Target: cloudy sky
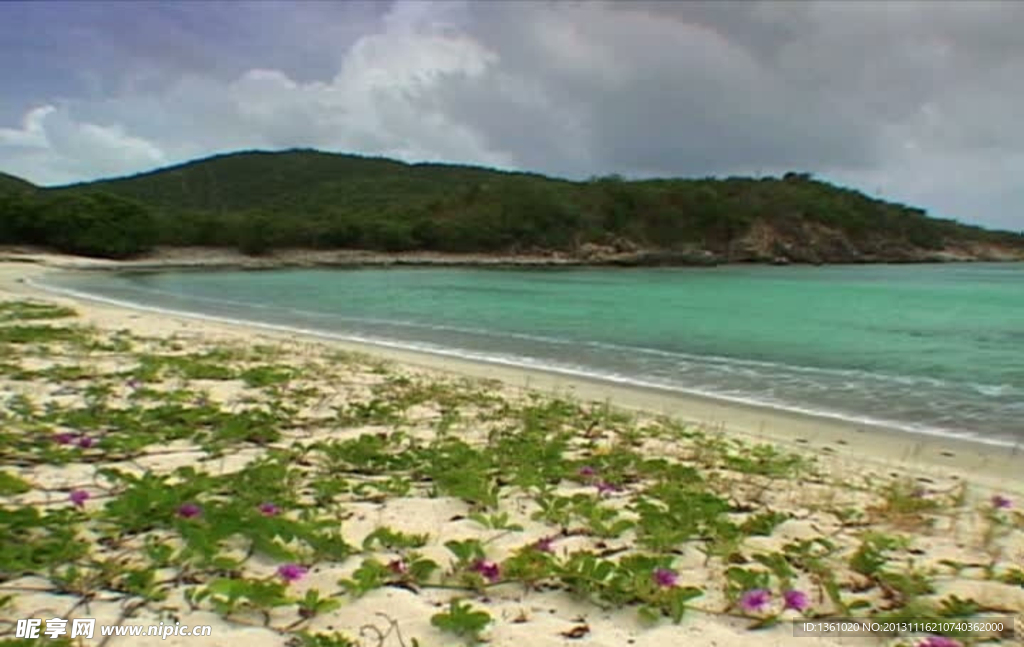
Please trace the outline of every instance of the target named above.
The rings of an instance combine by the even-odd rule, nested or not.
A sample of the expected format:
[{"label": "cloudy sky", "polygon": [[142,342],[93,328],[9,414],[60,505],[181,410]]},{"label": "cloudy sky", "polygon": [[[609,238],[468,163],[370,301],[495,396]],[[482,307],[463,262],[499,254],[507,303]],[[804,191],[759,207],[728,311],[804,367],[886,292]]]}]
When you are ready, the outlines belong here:
[{"label": "cloudy sky", "polygon": [[764,174],[804,171],[968,222],[1024,230],[1024,37],[1024,2],[934,1],[650,1],[440,0],[276,2],[129,1],[75,2],[0,2],[0,169],[44,185],[132,173],[228,150],[302,147],[533,170],[575,178],[617,173],[632,177]]}]

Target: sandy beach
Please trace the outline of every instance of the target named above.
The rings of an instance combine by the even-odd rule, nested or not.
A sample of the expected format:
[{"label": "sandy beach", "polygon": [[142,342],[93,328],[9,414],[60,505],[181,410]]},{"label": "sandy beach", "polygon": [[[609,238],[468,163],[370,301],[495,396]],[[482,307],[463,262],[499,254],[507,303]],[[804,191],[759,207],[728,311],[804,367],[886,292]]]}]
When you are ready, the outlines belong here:
[{"label": "sandy beach", "polygon": [[[816,453],[828,459],[860,466],[866,461],[881,468],[918,471],[923,473],[970,475],[971,481],[997,489],[1024,492],[1024,475],[1020,470],[1024,448],[1008,448],[947,437],[932,437],[858,423],[649,388],[636,387],[536,370],[491,364],[373,345],[310,337],[345,350],[369,353],[406,366],[458,375],[498,380],[510,387],[570,395],[585,401],[611,402],[618,407],[662,414],[714,428],[720,428],[737,437],[780,444],[802,451]],[[8,254],[6,263],[0,260],[0,289],[10,295],[61,300],[67,298],[24,283],[39,279],[49,269],[69,270],[258,269],[327,262],[332,258],[340,263],[388,263],[388,256],[330,254],[262,260],[231,253],[189,250],[171,250],[153,260],[121,262],[37,253]],[[98,325],[115,329],[133,323],[142,330],[155,325],[153,316],[90,299],[82,316]],[[189,316],[170,316],[162,313],[155,319],[175,321],[178,326],[200,327],[226,334],[242,335],[257,334],[268,339],[293,339],[295,333],[274,331],[271,327],[226,324]],[[516,257],[497,262],[539,264],[543,259]],[[429,263],[432,255],[409,255],[407,263]],[[437,262],[448,263],[441,254]],[[124,321],[130,311],[132,320]]]},{"label": "sandy beach", "polygon": [[[103,426],[102,442],[56,464],[13,452],[0,465],[29,486],[10,498],[17,505],[66,508],[69,492],[88,491],[78,513],[101,516],[104,504],[131,490],[126,481],[107,483],[99,470],[115,467],[132,474],[170,474],[187,465],[214,475],[239,474],[278,449],[312,481],[298,478],[291,516],[337,515],[343,537],[357,550],[345,558],[301,550],[302,577],[283,576],[289,592],[331,594],[341,605],[296,616],[295,605],[255,604],[228,612],[210,603],[216,592],[196,603],[187,590],[209,586],[214,573],[274,580],[279,559],[226,539],[223,550],[252,558],[233,568],[181,567],[158,599],[94,583],[82,591],[36,573],[0,582],[0,595],[15,596],[4,617],[96,617],[100,623],[145,624],[174,621],[212,625],[212,637],[117,638],[85,644],[221,645],[241,639],[258,646],[344,643],[295,642],[299,633],[343,632],[363,645],[442,645],[459,641],[431,619],[448,609],[453,595],[490,614],[480,637],[494,645],[789,645],[794,641],[790,619],[843,613],[827,589],[834,584],[848,602],[862,600],[876,610],[937,608],[952,597],[972,601],[989,616],[1024,614],[1020,565],[1024,560],[1022,452],[953,438],[915,435],[836,420],[535,371],[123,307],[42,290],[45,273],[57,269],[109,268],[117,264],[15,252],[0,260],[0,302],[38,302],[71,308],[96,341],[75,350],[59,339],[48,349],[3,355],[2,397],[20,394],[40,408],[90,403],[89,380],[55,376],[54,367],[73,366],[104,380],[104,407],[153,407],[160,398],[199,399],[235,413],[271,403],[289,410],[279,435],[266,442],[247,439],[216,453],[190,438],[169,438],[109,456],[103,449],[116,430]],[[578,408],[560,424],[569,436],[562,459],[583,467],[543,494],[499,479],[500,493],[487,505],[439,488],[439,476],[417,480],[415,467],[345,477],[362,486],[317,497],[316,444],[399,434],[418,448],[449,434],[485,451],[532,403],[554,397]],[[664,560],[665,582],[624,595],[624,605],[605,587],[584,601],[555,566],[538,587],[524,586],[528,548],[557,536],[551,558],[569,560],[573,552],[629,556],[644,536],[646,479],[668,479],[661,466],[622,467],[609,457],[626,450],[698,470],[716,496],[733,504],[728,518],[738,525],[776,515],[767,534],[754,531],[709,550],[691,539],[653,550]],[[731,593],[744,576],[728,572],[738,566],[771,578],[771,603],[747,610]],[[169,356],[208,357],[221,347],[238,352],[218,362],[231,375],[211,378],[171,372]],[[686,587],[701,589],[682,621],[639,622],[635,607],[670,609],[669,596]],[[834,546],[833,581],[787,552],[820,537]],[[797,645],[916,645],[918,639],[807,637]],[[120,559],[151,540],[140,530],[112,549],[98,549],[104,560]],[[560,518],[543,507],[542,496],[576,497],[577,517]],[[366,543],[381,527],[426,537],[412,549],[399,540]],[[486,549],[486,557],[459,559],[445,543],[477,539]],[[385,567],[376,577],[391,585],[339,588],[338,581],[370,578],[366,560]],[[887,555],[885,576],[857,568],[868,548]],[[431,580],[415,581],[406,569],[423,557],[439,567]],[[147,363],[163,366],[141,387],[123,377]],[[618,533],[601,526],[594,505],[627,522]],[[783,590],[807,592],[808,604],[781,610]],[[771,555],[786,555],[796,572],[785,578],[769,567]],[[778,611],[783,623],[751,634],[749,625]],[[175,258],[145,269],[204,265]],[[406,408],[381,414],[379,408],[401,397]],[[903,538],[887,548],[872,543],[880,535]],[[295,370],[284,382],[265,377],[290,368]],[[265,348],[276,370],[252,356]],[[13,418],[39,434],[40,421]],[[79,433],[47,418],[55,432]],[[83,532],[100,536],[89,517]]]}]

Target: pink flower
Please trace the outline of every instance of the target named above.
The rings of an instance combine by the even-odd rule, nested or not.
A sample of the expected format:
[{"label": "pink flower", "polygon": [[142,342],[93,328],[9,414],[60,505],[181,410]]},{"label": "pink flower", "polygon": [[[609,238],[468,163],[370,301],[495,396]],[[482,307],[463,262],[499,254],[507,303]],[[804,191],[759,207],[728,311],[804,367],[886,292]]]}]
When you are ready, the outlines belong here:
[{"label": "pink flower", "polygon": [[536,541],[533,546],[534,549],[540,552],[550,553],[553,552],[553,543],[556,539],[553,537],[545,537]]},{"label": "pink flower", "polygon": [[784,592],[783,596],[785,604],[784,608],[803,612],[810,606],[810,601],[806,593],[796,590],[789,590]]},{"label": "pink flower", "polygon": [[472,569],[473,571],[481,574],[484,578],[493,583],[500,579],[500,568],[498,564],[484,560],[478,560],[473,564]]},{"label": "pink flower", "polygon": [[295,564],[286,564],[281,566],[277,570],[277,574],[287,583],[291,583],[299,580],[307,574],[308,568]]},{"label": "pink flower", "polygon": [[620,489],[619,487],[606,481],[601,481],[596,484],[596,487],[599,495],[603,495],[608,494],[619,491]]},{"label": "pink flower", "polygon": [[770,592],[764,589],[754,589],[744,593],[740,600],[740,606],[743,611],[748,612],[754,612],[763,610],[768,604],[770,600]]},{"label": "pink flower", "polygon": [[202,514],[202,508],[194,502],[188,502],[179,506],[177,513],[178,516],[186,519],[196,518]]},{"label": "pink flower", "polygon": [[657,586],[664,588],[669,588],[675,586],[678,580],[678,574],[672,570],[664,568],[656,568],[652,574],[653,579]]},{"label": "pink flower", "polygon": [[578,471],[578,475],[583,478],[590,478],[596,475],[596,470],[591,466],[582,466]]},{"label": "pink flower", "polygon": [[943,636],[931,636],[917,644],[917,647],[962,647],[962,645],[959,641]]},{"label": "pink flower", "polygon": [[1009,509],[1012,505],[1012,501],[1008,498],[1002,495],[994,495],[991,500],[992,506],[997,509]]},{"label": "pink flower", "polygon": [[402,559],[390,561],[387,565],[388,570],[397,575],[404,575],[408,573],[408,566]]},{"label": "pink flower", "polygon": [[86,491],[82,490],[75,490],[70,493],[69,498],[72,503],[76,506],[81,508],[84,507],[85,502],[90,498],[90,494]]},{"label": "pink flower", "polygon": [[263,502],[258,507],[259,512],[265,516],[270,517],[275,516],[279,514],[280,510],[276,505],[270,502]]},{"label": "pink flower", "polygon": [[79,438],[78,443],[79,447],[85,449],[92,447],[95,441],[91,438],[87,436],[83,436]]},{"label": "pink flower", "polygon": [[55,442],[61,445],[67,445],[72,443],[74,439],[73,434],[65,432],[55,434],[53,438]]}]

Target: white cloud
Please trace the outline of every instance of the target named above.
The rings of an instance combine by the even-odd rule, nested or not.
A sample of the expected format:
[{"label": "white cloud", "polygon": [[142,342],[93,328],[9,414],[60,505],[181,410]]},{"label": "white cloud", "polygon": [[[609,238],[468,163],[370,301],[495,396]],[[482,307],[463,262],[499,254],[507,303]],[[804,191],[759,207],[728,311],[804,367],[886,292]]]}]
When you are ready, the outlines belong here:
[{"label": "white cloud", "polygon": [[[144,82],[105,83],[105,96],[26,104],[22,126],[0,129],[0,168],[40,183],[61,182],[134,172],[227,150],[305,147],[397,157],[495,165],[580,177],[597,174],[717,175],[805,170],[928,207],[937,214],[1021,228],[1024,197],[1009,189],[1020,175],[1024,141],[1016,121],[1024,106],[1017,79],[1024,75],[1024,48],[1014,21],[1024,15],[1024,3],[891,3],[749,2],[483,2],[410,0],[396,3],[359,38],[330,38],[340,29],[326,3],[297,4],[290,24],[299,25],[322,52],[315,75],[262,57],[246,71],[198,73],[194,63],[175,72],[169,65]],[[249,24],[247,35],[259,36],[258,25]],[[324,72],[322,61],[333,61],[333,72]],[[207,42],[189,31],[188,40]]]},{"label": "white cloud", "polygon": [[[279,69],[252,69],[226,85],[194,74],[180,79],[158,95],[125,94],[99,102],[82,102],[74,107],[91,117],[115,120],[118,125],[105,126],[71,119],[69,111],[59,111],[60,120],[44,125],[45,117],[56,110],[52,105],[30,111],[21,130],[0,130],[0,157],[6,170],[40,183],[60,183],[133,172],[233,148],[286,148],[306,146],[410,159],[463,160],[502,166],[512,165],[511,157],[487,149],[478,133],[420,104],[420,99],[444,79],[482,76],[498,57],[477,41],[423,11],[425,2],[399,3],[385,19],[386,31],[362,37],[348,50],[337,74],[328,81],[297,82]],[[18,151],[31,143],[33,151]]]},{"label": "white cloud", "polygon": [[127,134],[120,125],[104,125],[75,121],[63,110],[49,104],[28,111],[21,130],[0,129],[0,150],[8,160],[7,171],[41,183],[49,184],[70,182],[99,175],[124,174],[167,163],[166,157],[156,145],[139,137]]},{"label": "white cloud", "polygon": [[46,105],[30,110],[24,117],[21,129],[0,128],[0,146],[16,148],[29,148],[38,149],[47,147],[48,143],[43,124],[46,117],[57,109],[51,105]]}]

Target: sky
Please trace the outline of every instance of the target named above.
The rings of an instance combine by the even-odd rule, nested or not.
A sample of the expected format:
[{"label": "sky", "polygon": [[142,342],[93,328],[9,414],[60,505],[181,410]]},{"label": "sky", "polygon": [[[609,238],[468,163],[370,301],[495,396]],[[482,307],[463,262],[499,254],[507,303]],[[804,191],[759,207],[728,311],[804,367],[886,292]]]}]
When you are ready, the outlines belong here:
[{"label": "sky", "polygon": [[305,148],[536,171],[576,179],[612,174],[634,177],[765,176],[802,171],[888,199],[926,208],[930,214],[988,226],[1024,231],[1024,45],[1024,1],[872,0],[552,1],[544,0],[228,1],[0,2],[0,170],[46,185],[125,175],[231,150]]}]

